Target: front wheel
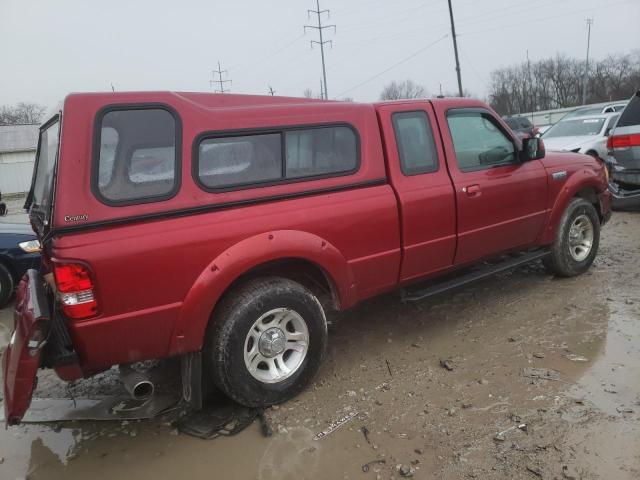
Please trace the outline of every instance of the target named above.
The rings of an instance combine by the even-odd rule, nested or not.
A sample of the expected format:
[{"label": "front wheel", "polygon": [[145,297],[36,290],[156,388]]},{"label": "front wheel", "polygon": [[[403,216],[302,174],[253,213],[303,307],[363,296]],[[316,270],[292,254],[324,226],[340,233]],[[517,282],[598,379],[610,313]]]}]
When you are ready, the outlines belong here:
[{"label": "front wheel", "polygon": [[283,402],[297,395],[310,381],[318,369],[324,353],[327,337],[327,327],[324,312],[317,298],[303,286],[288,279],[277,277],[264,277],[248,281],[225,296],[216,310],[206,333],[204,358],[207,374],[216,386],[237,402],[248,407],[263,407]]},{"label": "front wheel", "polygon": [[569,204],[560,221],[555,240],[551,247],[551,254],[543,260],[544,265],[550,272],[559,276],[570,277],[584,273],[590,267],[594,260],[598,250],[600,235],[600,221],[595,207],[585,199],[579,198],[573,198]]}]

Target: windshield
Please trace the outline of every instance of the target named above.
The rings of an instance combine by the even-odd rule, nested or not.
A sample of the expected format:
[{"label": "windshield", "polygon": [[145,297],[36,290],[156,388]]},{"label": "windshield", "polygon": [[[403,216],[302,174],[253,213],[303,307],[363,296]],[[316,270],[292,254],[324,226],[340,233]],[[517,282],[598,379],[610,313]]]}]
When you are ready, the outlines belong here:
[{"label": "windshield", "polygon": [[57,156],[59,137],[59,122],[57,117],[54,121],[40,131],[39,148],[36,163],[35,179],[33,184],[31,196],[31,209],[43,214],[47,217],[51,206],[54,170]]},{"label": "windshield", "polygon": [[569,120],[561,121],[544,133],[545,138],[557,137],[580,136],[587,136],[596,135],[600,132],[605,121],[605,117],[600,117],[598,118],[592,118]]}]

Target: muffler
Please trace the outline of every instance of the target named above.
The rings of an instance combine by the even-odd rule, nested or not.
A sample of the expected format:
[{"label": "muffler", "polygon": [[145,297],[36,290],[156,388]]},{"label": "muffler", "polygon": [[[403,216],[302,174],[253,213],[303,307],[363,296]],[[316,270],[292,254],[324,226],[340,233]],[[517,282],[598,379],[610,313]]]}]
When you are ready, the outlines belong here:
[{"label": "muffler", "polygon": [[134,369],[129,365],[120,365],[120,378],[125,388],[134,400],[145,400],[151,398],[155,390],[154,383],[144,374]]}]

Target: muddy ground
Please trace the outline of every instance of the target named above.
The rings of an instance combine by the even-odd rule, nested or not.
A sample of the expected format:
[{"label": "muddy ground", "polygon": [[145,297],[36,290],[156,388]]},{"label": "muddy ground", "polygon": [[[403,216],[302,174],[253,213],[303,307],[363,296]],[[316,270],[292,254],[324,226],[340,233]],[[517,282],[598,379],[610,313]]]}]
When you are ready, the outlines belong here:
[{"label": "muddy ground", "polygon": [[[0,478],[65,479],[164,478],[313,479],[441,478],[446,479],[639,479],[640,471],[640,213],[617,213],[604,229],[600,254],[590,272],[575,279],[557,279],[547,275],[539,264],[525,267],[443,296],[408,305],[401,304],[395,294],[377,298],[332,319],[328,355],[313,385],[296,399],[267,412],[275,432],[271,438],[263,438],[257,422],[237,436],[206,441],[180,434],[163,418],[139,422],[82,422],[60,425],[25,425],[0,431]],[[36,396],[90,395],[120,390],[113,373],[75,386],[70,391],[43,371]],[[4,346],[9,339],[10,310],[0,311],[0,345]],[[348,413],[353,416],[337,430],[316,441],[314,436]],[[369,472],[361,467],[371,461]]]}]

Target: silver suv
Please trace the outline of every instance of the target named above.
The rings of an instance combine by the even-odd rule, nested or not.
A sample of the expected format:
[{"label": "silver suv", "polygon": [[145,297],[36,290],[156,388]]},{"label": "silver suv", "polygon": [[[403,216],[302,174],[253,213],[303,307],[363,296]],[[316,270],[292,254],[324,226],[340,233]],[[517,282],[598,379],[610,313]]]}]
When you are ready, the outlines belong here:
[{"label": "silver suv", "polygon": [[640,90],[635,93],[622,113],[614,129],[610,134],[607,143],[608,155],[606,161],[608,165],[610,174],[610,189],[613,195],[613,206],[617,208],[640,206]]}]

